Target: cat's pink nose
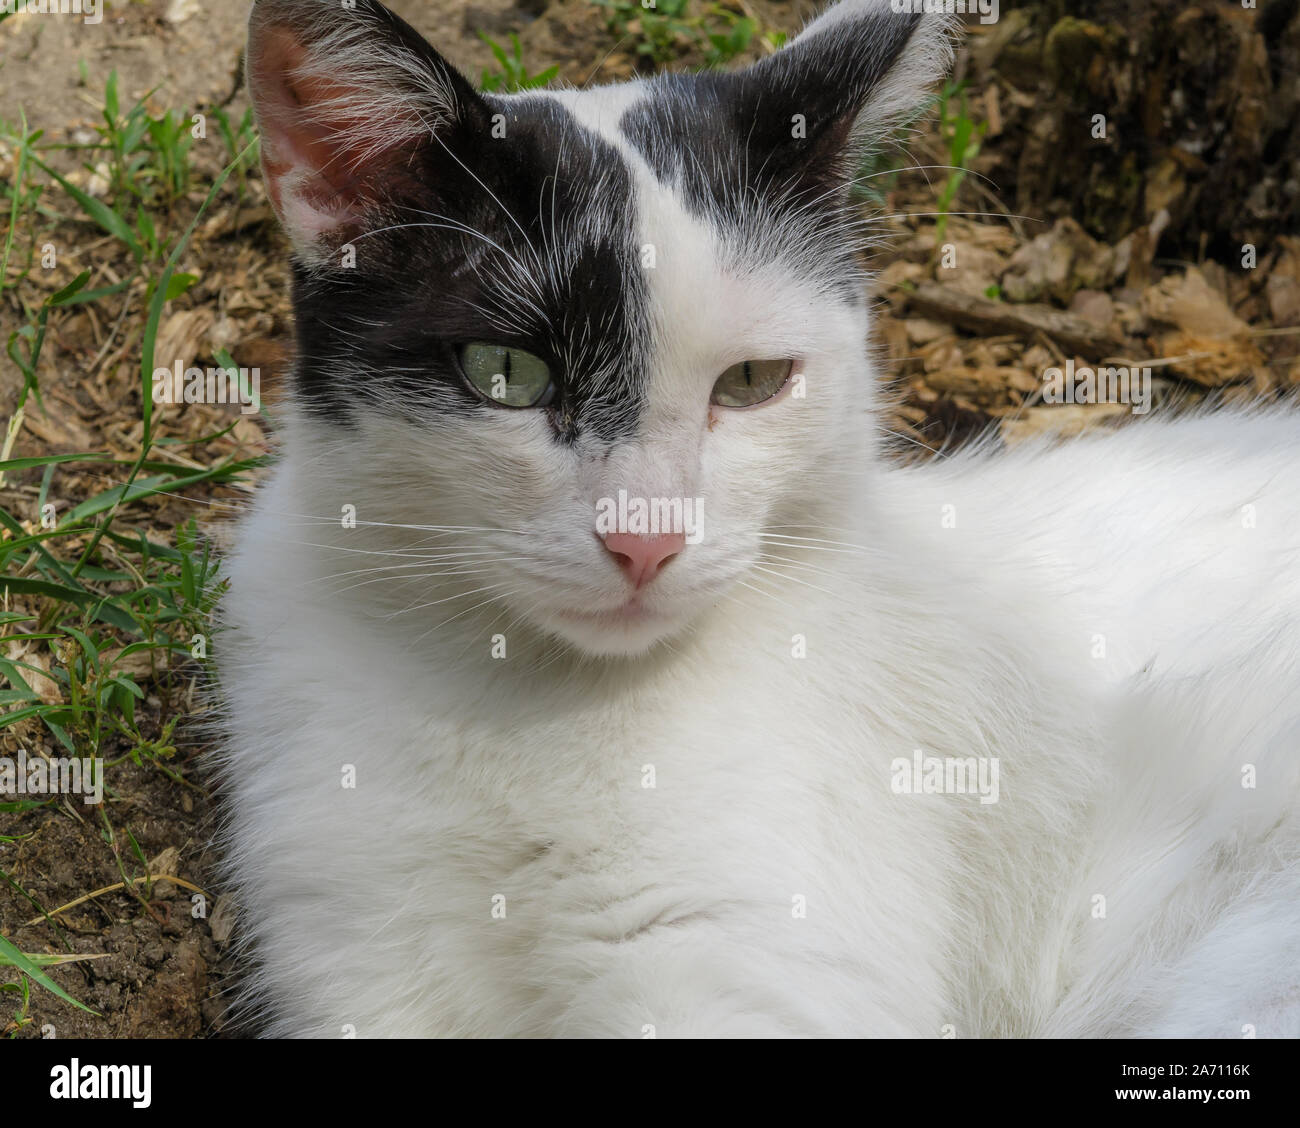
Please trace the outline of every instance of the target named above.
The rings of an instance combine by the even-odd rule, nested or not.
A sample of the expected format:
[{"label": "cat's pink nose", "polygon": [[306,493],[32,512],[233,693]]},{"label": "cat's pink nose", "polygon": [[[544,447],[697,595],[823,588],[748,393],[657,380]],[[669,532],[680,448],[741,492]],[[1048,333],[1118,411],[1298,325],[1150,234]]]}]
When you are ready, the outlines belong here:
[{"label": "cat's pink nose", "polygon": [[639,588],[650,582],[662,567],[685,547],[685,533],[666,534],[648,537],[630,533],[612,532],[603,537],[605,547],[614,557],[635,587]]}]

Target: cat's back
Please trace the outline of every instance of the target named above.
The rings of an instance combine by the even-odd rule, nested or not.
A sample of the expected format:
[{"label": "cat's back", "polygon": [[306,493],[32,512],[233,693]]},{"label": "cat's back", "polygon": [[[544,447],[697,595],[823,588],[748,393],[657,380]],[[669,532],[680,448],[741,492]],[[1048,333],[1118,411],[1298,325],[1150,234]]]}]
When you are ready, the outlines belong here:
[{"label": "cat's back", "polygon": [[1161,420],[1139,419],[1118,428],[1062,441],[1035,440],[1006,451],[976,450],[895,473],[896,488],[888,491],[891,519],[918,532],[937,550],[974,562],[983,570],[1017,574],[1028,589],[1043,592],[1081,635],[1080,650],[1105,667],[1109,678],[1123,679],[1151,664],[1192,672],[1211,668],[1300,619],[1300,414],[1290,410],[1254,410]]}]

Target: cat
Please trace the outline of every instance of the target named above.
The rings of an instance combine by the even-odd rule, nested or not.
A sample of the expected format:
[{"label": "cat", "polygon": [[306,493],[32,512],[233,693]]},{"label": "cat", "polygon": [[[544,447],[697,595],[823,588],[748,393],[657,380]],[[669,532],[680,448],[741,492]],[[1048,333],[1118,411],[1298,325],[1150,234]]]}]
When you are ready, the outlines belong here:
[{"label": "cat", "polygon": [[917,113],[951,60],[952,20],[874,0],[843,0],[771,56],[736,72],[663,75],[605,87],[481,94],[406,24],[372,0],[256,0],[246,55],[268,193],[293,245],[297,352],[290,396],[276,412],[278,461],[237,534],[217,644],[226,733],[215,759],[227,812],[223,838],[250,969],[238,1010],[269,1036],[1294,1036],[1300,1033],[1300,415],[1279,409],[1143,420],[1110,432],[1001,450],[987,442],[912,466],[892,455],[871,347],[864,251],[876,238],[850,195],[861,152]]}]

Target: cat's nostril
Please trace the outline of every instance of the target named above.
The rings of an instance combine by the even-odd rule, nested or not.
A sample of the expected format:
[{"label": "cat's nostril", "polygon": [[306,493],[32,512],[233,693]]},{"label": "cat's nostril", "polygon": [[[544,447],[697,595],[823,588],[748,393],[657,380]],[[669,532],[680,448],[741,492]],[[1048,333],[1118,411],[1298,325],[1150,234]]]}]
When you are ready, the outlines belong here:
[{"label": "cat's nostril", "polygon": [[681,533],[660,535],[650,537],[618,532],[603,536],[605,547],[636,588],[644,586],[674,557],[685,547],[685,536]]}]

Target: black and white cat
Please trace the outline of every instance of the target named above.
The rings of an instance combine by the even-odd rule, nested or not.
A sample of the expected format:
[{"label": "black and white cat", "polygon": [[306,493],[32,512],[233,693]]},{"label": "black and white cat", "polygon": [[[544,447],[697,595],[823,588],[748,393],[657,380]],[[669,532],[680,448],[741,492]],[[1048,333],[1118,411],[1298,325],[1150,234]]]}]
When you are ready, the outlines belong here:
[{"label": "black and white cat", "polygon": [[858,149],[917,108],[950,56],[948,20],[894,12],[888,0],[845,0],[781,51],[740,73],[669,76],[595,89],[481,95],[401,20],[370,0],[257,0],[247,52],[268,190],[294,244],[299,356],[276,467],[241,532],[219,646],[229,734],[219,758],[229,804],[228,853],[256,963],[246,1002],[274,1035],[1191,1035],[1300,1034],[1300,416],[1275,412],[1138,423],[1109,435],[897,466],[883,452],[860,251],[871,235],[847,195]]}]

